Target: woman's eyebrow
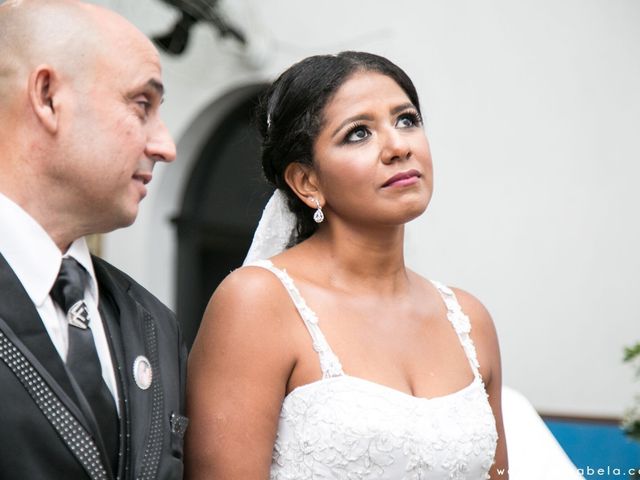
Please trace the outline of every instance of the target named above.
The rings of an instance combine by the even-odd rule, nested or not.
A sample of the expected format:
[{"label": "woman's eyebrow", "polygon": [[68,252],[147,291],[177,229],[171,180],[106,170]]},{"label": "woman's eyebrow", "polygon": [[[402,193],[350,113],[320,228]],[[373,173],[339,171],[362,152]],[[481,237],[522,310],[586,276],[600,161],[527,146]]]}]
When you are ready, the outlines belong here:
[{"label": "woman's eyebrow", "polygon": [[411,102],[407,102],[407,103],[402,104],[393,108],[390,112],[392,115],[395,114],[399,113],[404,110],[411,109],[415,109],[415,107]]},{"label": "woman's eyebrow", "polygon": [[343,121],[334,131],[331,136],[333,137],[345,126],[351,123],[362,120],[366,120],[370,121],[373,120],[373,117],[369,115],[365,114],[360,114],[348,118]]}]

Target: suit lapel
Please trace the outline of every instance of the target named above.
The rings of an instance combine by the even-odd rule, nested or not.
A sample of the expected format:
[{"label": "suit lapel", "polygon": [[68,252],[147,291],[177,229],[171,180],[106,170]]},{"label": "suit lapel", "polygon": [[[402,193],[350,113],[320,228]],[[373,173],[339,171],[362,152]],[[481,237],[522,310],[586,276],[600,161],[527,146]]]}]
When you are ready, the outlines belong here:
[{"label": "suit lapel", "polygon": [[[0,317],[4,333],[20,351],[30,366],[34,369],[53,392],[61,404],[60,408],[65,408],[78,422],[84,432],[78,431],[78,435],[86,435],[86,438],[94,440],[97,451],[103,450],[93,422],[85,414],[83,409],[88,408],[84,399],[79,399],[73,383],[68,374],[65,366],[50,338],[36,308],[17,277],[0,253]],[[81,461],[84,467],[89,468],[90,477],[94,468],[102,468],[102,464],[95,463],[92,467],[88,467]],[[79,454],[71,448],[75,456]],[[47,420],[51,421],[50,417],[46,415]]]},{"label": "suit lapel", "polygon": [[[101,460],[101,455],[92,435],[78,420],[79,416],[73,409],[65,406],[68,401],[66,395],[49,375],[48,372],[25,346],[1,317],[0,320],[0,358],[7,368],[12,371],[29,395],[42,414],[57,433],[59,438],[76,458],[91,480],[107,480],[110,476]],[[40,417],[34,417],[33,421],[37,421]]]},{"label": "suit lapel", "polygon": [[[125,466],[134,468],[134,476],[154,470],[154,466],[147,465],[151,459],[156,468],[159,459],[153,459],[153,455],[148,455],[155,442],[153,424],[158,423],[158,418],[162,413],[162,392],[157,390],[156,385],[143,389],[136,382],[134,374],[134,362],[141,356],[150,360],[153,356],[150,343],[152,340],[148,330],[151,315],[131,294],[130,283],[120,276],[114,277],[102,261],[94,257],[94,267],[100,290],[101,299],[108,294],[112,309],[117,315],[107,315],[107,326],[119,367],[121,394],[121,410],[124,414],[123,432],[129,435],[131,445],[124,445],[125,453],[134,452],[139,458],[132,458]],[[153,382],[159,382],[157,372],[153,372]]]},{"label": "suit lapel", "polygon": [[63,362],[53,344],[33,303],[20,282],[2,255],[0,253],[0,316],[38,361],[40,365],[45,366],[50,377],[57,383],[56,388],[61,389],[66,394],[61,399],[67,408],[72,409],[81,422],[87,428],[86,420],[76,407],[77,398]]}]

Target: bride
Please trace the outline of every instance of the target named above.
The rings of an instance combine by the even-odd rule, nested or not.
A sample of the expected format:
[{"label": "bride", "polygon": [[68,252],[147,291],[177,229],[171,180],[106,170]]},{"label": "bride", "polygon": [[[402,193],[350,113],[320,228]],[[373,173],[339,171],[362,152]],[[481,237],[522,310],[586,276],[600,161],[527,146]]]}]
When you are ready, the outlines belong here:
[{"label": "bride", "polygon": [[231,273],[217,288],[208,306],[189,360],[188,408],[191,419],[186,448],[186,479],[460,479],[507,478],[507,456],[501,410],[501,369],[498,342],[490,314],[472,294],[426,279],[404,266],[404,225],[425,211],[433,189],[432,163],[415,87],[404,71],[383,57],[356,51],[335,55],[312,56],[292,66],[272,84],[257,113],[263,141],[263,171],[276,190],[263,215],[245,266]]}]

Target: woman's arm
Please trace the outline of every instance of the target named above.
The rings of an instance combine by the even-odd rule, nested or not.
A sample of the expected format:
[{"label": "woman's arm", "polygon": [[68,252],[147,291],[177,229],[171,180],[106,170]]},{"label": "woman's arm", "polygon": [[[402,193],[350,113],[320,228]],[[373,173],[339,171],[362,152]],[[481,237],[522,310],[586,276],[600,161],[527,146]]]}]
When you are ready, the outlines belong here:
[{"label": "woman's arm", "polygon": [[457,289],[453,289],[463,310],[469,317],[472,326],[471,336],[476,348],[481,373],[489,398],[489,402],[495,418],[498,440],[494,464],[490,470],[491,480],[505,480],[509,479],[508,470],[508,456],[502,417],[501,398],[502,384],[500,351],[496,331],[491,317],[489,313],[480,301],[467,292]]},{"label": "woman's arm", "polygon": [[288,297],[271,273],[257,268],[243,268],[232,273],[218,287],[207,308],[189,359],[187,390],[187,411],[190,418],[185,449],[185,480],[206,480],[268,479],[272,453],[280,411],[290,373],[296,361],[290,347],[286,308]]}]

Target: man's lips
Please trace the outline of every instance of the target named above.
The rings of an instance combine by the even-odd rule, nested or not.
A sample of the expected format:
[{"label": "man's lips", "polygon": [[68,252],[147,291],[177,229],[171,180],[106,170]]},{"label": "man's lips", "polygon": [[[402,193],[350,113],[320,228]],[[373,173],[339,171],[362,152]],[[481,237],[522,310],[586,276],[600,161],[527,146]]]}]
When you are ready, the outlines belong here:
[{"label": "man's lips", "polygon": [[383,188],[395,185],[402,186],[411,184],[415,182],[421,175],[419,171],[413,169],[403,172],[401,172],[389,178],[382,186]]},{"label": "man's lips", "polygon": [[149,183],[152,179],[152,173],[150,172],[138,172],[133,175],[133,179],[140,181],[145,185]]}]

